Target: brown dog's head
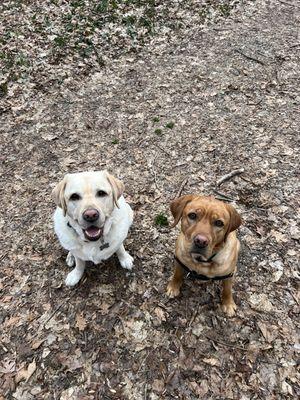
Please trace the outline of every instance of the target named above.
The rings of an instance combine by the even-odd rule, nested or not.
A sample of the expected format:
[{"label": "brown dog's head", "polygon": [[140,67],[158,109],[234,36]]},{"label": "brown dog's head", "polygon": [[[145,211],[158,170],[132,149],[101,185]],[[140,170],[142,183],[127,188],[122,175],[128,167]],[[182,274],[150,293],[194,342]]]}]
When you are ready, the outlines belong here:
[{"label": "brown dog's head", "polygon": [[186,195],[173,200],[170,206],[174,219],[173,228],[181,220],[181,228],[191,255],[195,262],[205,261],[211,257],[218,247],[222,245],[226,240],[229,233],[237,229],[241,224],[241,217],[232,206],[219,201],[212,197],[193,195]]}]

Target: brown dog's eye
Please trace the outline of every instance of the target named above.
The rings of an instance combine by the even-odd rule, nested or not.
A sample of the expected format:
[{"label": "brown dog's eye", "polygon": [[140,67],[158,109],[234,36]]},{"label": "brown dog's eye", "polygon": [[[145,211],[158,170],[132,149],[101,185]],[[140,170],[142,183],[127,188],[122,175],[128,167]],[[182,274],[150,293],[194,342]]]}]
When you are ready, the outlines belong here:
[{"label": "brown dog's eye", "polygon": [[193,213],[189,213],[188,215],[189,219],[194,220],[197,218],[197,214],[192,212]]},{"label": "brown dog's eye", "polygon": [[104,197],[108,194],[104,191],[102,190],[98,190],[100,191],[97,191],[97,196],[100,197]]},{"label": "brown dog's eye", "polygon": [[224,225],[223,221],[219,220],[217,220],[214,222],[215,226],[219,227],[223,227]]},{"label": "brown dog's eye", "polygon": [[70,196],[70,200],[75,201],[80,200],[80,196],[76,193],[74,193]]}]

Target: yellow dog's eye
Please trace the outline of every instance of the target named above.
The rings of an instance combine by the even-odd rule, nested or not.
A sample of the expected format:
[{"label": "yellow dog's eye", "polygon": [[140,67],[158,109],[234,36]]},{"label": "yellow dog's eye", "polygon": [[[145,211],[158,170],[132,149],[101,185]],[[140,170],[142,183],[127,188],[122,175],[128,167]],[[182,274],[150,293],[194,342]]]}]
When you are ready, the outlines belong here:
[{"label": "yellow dog's eye", "polygon": [[70,200],[73,201],[81,200],[80,199],[80,195],[76,194],[78,193],[74,193],[70,196]]},{"label": "yellow dog's eye", "polygon": [[99,197],[103,197],[107,196],[107,193],[106,192],[102,190],[98,190],[97,192],[97,196]]},{"label": "yellow dog's eye", "polygon": [[189,219],[194,220],[197,218],[197,214],[193,212],[192,212],[188,214]]},{"label": "yellow dog's eye", "polygon": [[216,220],[214,223],[215,226],[219,227],[223,227],[224,225],[223,221],[221,220]]}]

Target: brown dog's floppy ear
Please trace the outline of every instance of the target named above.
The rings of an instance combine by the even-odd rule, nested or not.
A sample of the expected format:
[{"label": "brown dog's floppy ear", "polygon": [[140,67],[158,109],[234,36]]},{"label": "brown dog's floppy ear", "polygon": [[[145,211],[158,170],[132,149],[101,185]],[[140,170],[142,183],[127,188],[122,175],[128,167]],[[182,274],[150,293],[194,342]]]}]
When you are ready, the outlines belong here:
[{"label": "brown dog's floppy ear", "polygon": [[65,190],[67,182],[67,176],[65,176],[62,181],[59,182],[55,187],[52,192],[52,196],[55,202],[58,207],[62,208],[64,217],[66,215],[67,207],[66,201],[64,195]]},{"label": "brown dog's floppy ear", "polygon": [[228,204],[227,203],[226,207],[229,212],[230,216],[230,219],[228,228],[226,233],[225,238],[226,239],[229,233],[235,230],[241,225],[242,221],[241,217],[240,216],[234,207]]},{"label": "brown dog's floppy ear", "polygon": [[107,178],[112,188],[113,199],[116,206],[119,208],[118,200],[123,193],[125,189],[123,182],[111,175],[107,172]]},{"label": "brown dog's floppy ear", "polygon": [[170,228],[172,228],[176,226],[180,220],[182,216],[185,206],[197,196],[191,195],[185,195],[180,197],[173,200],[170,205],[170,209],[174,218],[174,221]]}]

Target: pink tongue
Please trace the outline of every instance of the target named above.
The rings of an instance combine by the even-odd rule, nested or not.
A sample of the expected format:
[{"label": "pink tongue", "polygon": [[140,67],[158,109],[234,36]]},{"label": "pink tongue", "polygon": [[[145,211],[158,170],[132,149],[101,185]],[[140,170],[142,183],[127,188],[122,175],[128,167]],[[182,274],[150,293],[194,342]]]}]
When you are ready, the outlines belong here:
[{"label": "pink tongue", "polygon": [[84,231],[86,232],[88,236],[93,237],[95,237],[99,235],[101,230],[102,229],[92,226],[88,228]]}]

